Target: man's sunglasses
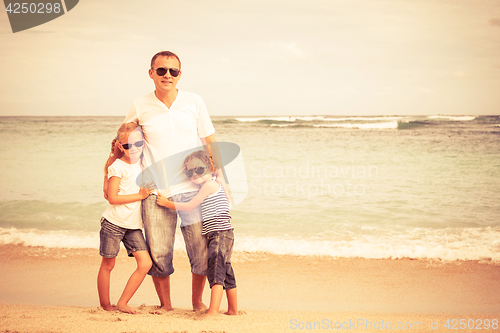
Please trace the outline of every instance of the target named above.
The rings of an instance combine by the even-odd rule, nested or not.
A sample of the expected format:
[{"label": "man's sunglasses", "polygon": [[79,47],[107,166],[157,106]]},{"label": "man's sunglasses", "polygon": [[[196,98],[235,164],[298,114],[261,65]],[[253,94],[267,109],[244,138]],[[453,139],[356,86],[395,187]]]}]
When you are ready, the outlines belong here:
[{"label": "man's sunglasses", "polygon": [[122,147],[126,150],[128,150],[132,148],[132,146],[141,147],[144,145],[144,140],[140,140],[142,141],[138,141],[134,143],[121,144]]},{"label": "man's sunglasses", "polygon": [[207,166],[203,167],[197,167],[192,169],[188,169],[185,171],[185,175],[189,178],[191,178],[195,172],[197,175],[201,175],[205,173],[205,170],[209,167]]},{"label": "man's sunglasses", "polygon": [[156,68],[156,71],[153,67],[152,70],[155,71],[158,76],[164,76],[169,70],[172,77],[176,77],[180,74],[180,70],[178,69],[172,68],[168,68],[158,67],[160,68]]}]

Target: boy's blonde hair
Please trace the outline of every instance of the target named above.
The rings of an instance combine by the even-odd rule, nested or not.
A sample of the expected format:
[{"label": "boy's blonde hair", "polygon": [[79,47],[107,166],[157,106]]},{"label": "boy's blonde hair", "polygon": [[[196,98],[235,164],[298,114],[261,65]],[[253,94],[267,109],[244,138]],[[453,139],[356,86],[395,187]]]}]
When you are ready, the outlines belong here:
[{"label": "boy's blonde hair", "polygon": [[203,150],[199,150],[192,153],[188,155],[185,159],[183,163],[183,171],[185,172],[187,169],[187,163],[192,160],[192,159],[197,158],[203,162],[206,166],[210,167],[212,172],[215,170],[215,166],[211,158],[207,152]]}]

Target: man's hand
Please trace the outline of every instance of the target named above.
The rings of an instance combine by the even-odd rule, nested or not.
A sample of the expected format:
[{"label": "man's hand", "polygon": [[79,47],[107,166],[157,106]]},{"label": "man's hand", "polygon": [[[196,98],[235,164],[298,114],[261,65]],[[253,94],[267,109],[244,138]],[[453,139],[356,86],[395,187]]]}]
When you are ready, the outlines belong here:
[{"label": "man's hand", "polygon": [[216,177],[216,181],[220,183],[223,188],[225,192],[226,197],[229,203],[231,202],[227,185],[225,182],[225,178],[224,178],[222,169],[218,169],[214,174]]}]

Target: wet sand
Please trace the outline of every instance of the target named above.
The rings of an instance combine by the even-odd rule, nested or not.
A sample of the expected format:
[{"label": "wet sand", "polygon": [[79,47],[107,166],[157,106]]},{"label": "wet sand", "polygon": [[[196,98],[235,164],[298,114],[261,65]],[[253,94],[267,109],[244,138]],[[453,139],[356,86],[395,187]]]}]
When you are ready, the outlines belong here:
[{"label": "wet sand", "polygon": [[[101,261],[96,249],[68,249],[1,245],[0,253],[0,332],[97,332],[275,332],[343,330],[370,331],[390,328],[412,328],[408,331],[446,332],[454,327],[460,329],[460,319],[469,325],[467,329],[482,327],[482,332],[494,330],[494,320],[500,320],[500,264],[489,261],[461,261],[447,262],[424,260],[359,259],[322,257],[283,256],[260,253],[234,252],[233,261],[238,287],[239,316],[220,316],[204,321],[197,320],[202,314],[191,312],[191,276],[187,256],[180,250],[174,254],[175,273],[171,277],[173,311],[161,316],[149,313],[159,304],[150,276],[146,279],[129,304],[140,308],[141,314],[131,315],[117,312],[109,313],[99,308],[96,286],[96,276]],[[112,273],[111,288],[111,300],[116,302],[128,278],[135,267],[135,259],[127,257],[122,249]],[[204,295],[204,303],[209,303],[209,289],[207,284]],[[223,300],[221,312],[227,308],[227,303]]]}]

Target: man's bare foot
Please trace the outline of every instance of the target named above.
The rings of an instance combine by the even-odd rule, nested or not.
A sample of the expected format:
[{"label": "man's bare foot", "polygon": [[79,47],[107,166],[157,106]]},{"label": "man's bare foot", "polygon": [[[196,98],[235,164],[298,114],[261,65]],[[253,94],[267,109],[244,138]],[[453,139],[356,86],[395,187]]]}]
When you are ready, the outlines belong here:
[{"label": "man's bare foot", "polygon": [[110,305],[102,306],[101,306],[103,310],[108,311],[115,311],[117,310],[116,306],[109,304]]},{"label": "man's bare foot", "polygon": [[162,315],[168,312],[173,310],[173,308],[157,307],[157,308],[149,313],[153,314]]},{"label": "man's bare foot", "polygon": [[208,309],[204,303],[202,302],[201,302],[197,304],[193,304],[193,311],[198,312],[203,311]]},{"label": "man's bare foot", "polygon": [[127,305],[118,305],[117,308],[120,312],[132,314],[139,314],[140,312],[134,309]]}]

